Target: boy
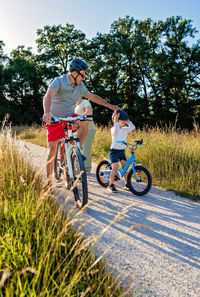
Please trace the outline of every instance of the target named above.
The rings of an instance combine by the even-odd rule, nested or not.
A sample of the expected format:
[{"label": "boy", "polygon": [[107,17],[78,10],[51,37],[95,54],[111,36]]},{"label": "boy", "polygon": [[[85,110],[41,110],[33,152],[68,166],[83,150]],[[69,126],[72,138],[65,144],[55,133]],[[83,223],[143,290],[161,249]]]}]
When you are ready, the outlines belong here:
[{"label": "boy", "polygon": [[[112,142],[110,152],[110,157],[112,164],[112,172],[111,172],[109,185],[107,189],[111,192],[117,192],[116,187],[115,189],[114,182],[115,176],[118,170],[118,160],[120,160],[123,169],[125,167],[127,159],[126,158],[125,152],[126,144],[123,143],[126,142],[127,134],[129,132],[135,129],[135,127],[132,122],[129,121],[129,119],[128,115],[125,111],[121,110],[119,110],[114,112],[112,118],[114,126],[111,129]],[[123,189],[129,190],[127,183],[127,171],[124,176],[125,180],[125,188]]]}]

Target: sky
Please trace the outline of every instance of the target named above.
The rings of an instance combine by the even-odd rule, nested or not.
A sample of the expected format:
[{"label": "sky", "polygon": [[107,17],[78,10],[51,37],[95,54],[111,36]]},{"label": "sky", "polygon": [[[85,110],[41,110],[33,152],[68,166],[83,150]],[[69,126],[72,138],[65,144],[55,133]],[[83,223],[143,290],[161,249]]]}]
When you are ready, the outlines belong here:
[{"label": "sky", "polygon": [[[35,41],[37,38],[37,29],[41,29],[46,25],[64,25],[67,23],[72,24],[78,29],[85,33],[87,38],[95,37],[97,32],[104,33],[108,33],[112,23],[119,18],[122,18],[128,15],[140,20],[144,20],[148,18],[155,20],[164,20],[168,17],[180,15],[184,18],[193,20],[193,27],[200,31],[200,0],[72,0],[0,0],[0,39],[5,43],[4,53],[9,55],[12,50],[18,48],[16,47],[23,44],[26,48],[31,46],[34,52],[38,50]],[[198,33],[196,39],[200,39],[200,33]]]}]

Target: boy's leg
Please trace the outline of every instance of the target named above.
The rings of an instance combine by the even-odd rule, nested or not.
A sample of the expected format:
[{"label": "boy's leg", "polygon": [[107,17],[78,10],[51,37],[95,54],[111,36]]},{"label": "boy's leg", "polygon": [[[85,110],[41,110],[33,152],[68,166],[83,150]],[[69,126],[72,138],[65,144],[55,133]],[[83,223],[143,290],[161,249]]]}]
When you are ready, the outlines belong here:
[{"label": "boy's leg", "polygon": [[112,169],[110,177],[110,185],[113,184],[114,184],[114,179],[116,174],[118,170],[118,162],[114,162],[116,163],[112,163]]},{"label": "boy's leg", "polygon": [[[130,190],[128,185],[127,182],[128,171],[126,171],[125,175],[124,173],[125,185],[124,190]],[[120,162],[121,162],[122,169],[123,168],[124,168],[126,164],[127,161],[122,159]]]},{"label": "boy's leg", "polygon": [[[121,162],[122,169],[123,168],[124,168],[126,164],[126,161],[124,160],[119,161]],[[128,171],[124,174],[124,177],[126,185],[127,185],[127,181]]]}]

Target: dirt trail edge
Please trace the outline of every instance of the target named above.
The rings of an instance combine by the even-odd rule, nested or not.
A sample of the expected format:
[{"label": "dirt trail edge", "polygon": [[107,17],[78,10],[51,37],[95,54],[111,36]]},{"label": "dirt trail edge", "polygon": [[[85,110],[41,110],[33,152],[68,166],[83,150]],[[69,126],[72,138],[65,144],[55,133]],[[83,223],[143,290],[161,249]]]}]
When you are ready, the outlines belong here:
[{"label": "dirt trail edge", "polygon": [[[84,228],[85,236],[93,234],[97,235],[107,226],[122,209],[129,206],[134,203],[136,204],[129,208],[123,220],[111,226],[105,233],[99,242],[96,248],[97,255],[100,256],[107,248],[108,250],[105,256],[112,264],[113,268],[123,275],[130,275],[135,284],[136,296],[145,297],[200,297],[200,203],[194,202],[186,198],[179,197],[172,192],[153,187],[147,195],[142,197],[137,197],[122,189],[123,184],[116,184],[120,192],[112,194],[98,184],[96,180],[94,167],[92,172],[88,177],[89,201],[94,201],[95,203],[88,206],[86,213],[82,215],[87,221],[93,218],[93,221]],[[40,170],[42,176],[45,177],[45,165],[47,154],[47,149],[42,147],[25,142],[20,141],[16,141],[16,146],[18,149],[34,167],[36,170]],[[64,186],[59,189],[58,194],[61,200],[68,195]],[[141,228],[131,230],[131,226],[144,225],[149,229]],[[127,281],[128,277],[124,279]]]}]

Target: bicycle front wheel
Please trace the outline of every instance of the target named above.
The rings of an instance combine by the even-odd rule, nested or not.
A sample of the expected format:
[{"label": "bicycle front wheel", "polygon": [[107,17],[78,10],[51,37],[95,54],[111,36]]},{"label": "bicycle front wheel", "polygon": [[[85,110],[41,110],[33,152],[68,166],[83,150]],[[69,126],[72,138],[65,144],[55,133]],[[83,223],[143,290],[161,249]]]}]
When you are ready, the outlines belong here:
[{"label": "bicycle front wheel", "polygon": [[56,155],[54,161],[54,170],[55,178],[58,180],[60,180],[61,175],[63,172],[63,160],[64,154],[62,157],[62,151],[61,142],[59,141],[57,146],[57,150]]},{"label": "bicycle front wheel", "polygon": [[128,174],[127,181],[130,191],[134,194],[138,196],[141,196],[147,194],[151,188],[152,184],[152,178],[150,172],[144,167],[140,165],[136,165],[135,168],[135,175],[132,168]]},{"label": "bicycle front wheel", "polygon": [[63,175],[63,179],[65,187],[66,187],[69,191],[72,185],[69,175],[69,172],[67,163],[65,147],[62,147],[62,144],[59,140],[57,147],[57,151],[54,162],[54,171],[55,177],[58,181],[61,179],[61,175]]},{"label": "bicycle front wheel", "polygon": [[72,168],[74,176],[73,186],[75,186],[74,190],[73,188],[74,197],[78,207],[81,208],[85,205],[87,204],[88,198],[87,178],[84,164],[80,150],[76,147],[74,149],[73,147],[71,154]]}]

